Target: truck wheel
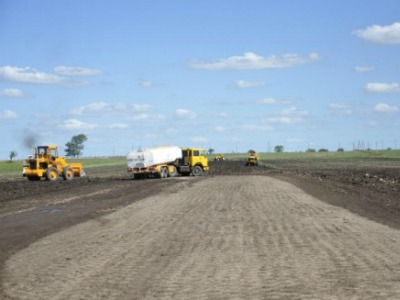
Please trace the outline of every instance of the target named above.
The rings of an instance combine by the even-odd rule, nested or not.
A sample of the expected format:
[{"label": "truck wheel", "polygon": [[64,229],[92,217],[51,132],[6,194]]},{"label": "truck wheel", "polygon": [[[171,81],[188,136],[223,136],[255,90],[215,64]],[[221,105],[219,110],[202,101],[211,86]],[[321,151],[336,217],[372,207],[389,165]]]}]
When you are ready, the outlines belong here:
[{"label": "truck wheel", "polygon": [[63,171],[63,176],[64,180],[69,180],[73,179],[74,175],[73,169],[70,167],[66,167]]},{"label": "truck wheel", "polygon": [[199,166],[195,166],[192,171],[192,174],[195,176],[199,176],[203,174],[203,169]]},{"label": "truck wheel", "polygon": [[144,175],[142,174],[135,174],[134,173],[133,178],[137,180],[145,178],[144,177]]},{"label": "truck wheel", "polygon": [[169,176],[167,167],[164,167],[164,178],[167,178]]},{"label": "truck wheel", "polygon": [[48,169],[47,170],[45,175],[47,180],[52,181],[56,181],[58,179],[59,175],[59,173],[57,169],[53,167],[52,167]]},{"label": "truck wheel", "polygon": [[160,171],[160,176],[161,180],[163,178],[165,178],[165,169],[163,166]]}]

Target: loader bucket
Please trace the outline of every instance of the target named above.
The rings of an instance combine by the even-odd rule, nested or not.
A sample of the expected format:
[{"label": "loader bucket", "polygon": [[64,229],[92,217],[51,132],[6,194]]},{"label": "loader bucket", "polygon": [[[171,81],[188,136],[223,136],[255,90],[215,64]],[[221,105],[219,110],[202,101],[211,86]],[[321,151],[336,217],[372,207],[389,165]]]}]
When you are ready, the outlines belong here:
[{"label": "loader bucket", "polygon": [[84,177],[86,175],[84,171],[81,163],[71,163],[70,165],[72,168],[74,173],[74,177]]}]

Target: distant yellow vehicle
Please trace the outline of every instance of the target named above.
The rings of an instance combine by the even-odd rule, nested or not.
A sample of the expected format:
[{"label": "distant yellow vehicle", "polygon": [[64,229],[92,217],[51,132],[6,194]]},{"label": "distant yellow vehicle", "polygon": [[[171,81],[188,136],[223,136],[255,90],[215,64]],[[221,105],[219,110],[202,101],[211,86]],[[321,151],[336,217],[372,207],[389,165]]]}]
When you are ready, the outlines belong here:
[{"label": "distant yellow vehicle", "polygon": [[214,161],[224,161],[225,159],[225,157],[221,154],[219,154],[215,156]]},{"label": "distant yellow vehicle", "polygon": [[29,156],[25,161],[23,168],[23,176],[28,178],[28,180],[32,181],[36,181],[45,178],[50,181],[56,181],[59,177],[63,177],[65,181],[66,180],[70,180],[74,177],[81,177],[85,175],[81,163],[67,163],[64,158],[58,156],[58,147],[53,145],[48,145],[46,146],[39,146],[33,150],[35,150],[34,154]]},{"label": "distant yellow vehicle", "polygon": [[250,151],[249,154],[248,159],[246,163],[246,166],[258,166],[258,161],[259,159],[256,152],[254,151]]}]

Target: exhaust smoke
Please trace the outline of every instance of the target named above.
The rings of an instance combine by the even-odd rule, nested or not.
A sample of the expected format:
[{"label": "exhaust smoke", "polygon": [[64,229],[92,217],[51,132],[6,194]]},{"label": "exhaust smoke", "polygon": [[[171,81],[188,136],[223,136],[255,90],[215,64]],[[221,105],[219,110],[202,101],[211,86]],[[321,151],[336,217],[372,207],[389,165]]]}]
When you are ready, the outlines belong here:
[{"label": "exhaust smoke", "polygon": [[30,150],[36,146],[38,138],[38,135],[35,133],[29,130],[25,130],[23,140],[23,146],[28,149]]}]

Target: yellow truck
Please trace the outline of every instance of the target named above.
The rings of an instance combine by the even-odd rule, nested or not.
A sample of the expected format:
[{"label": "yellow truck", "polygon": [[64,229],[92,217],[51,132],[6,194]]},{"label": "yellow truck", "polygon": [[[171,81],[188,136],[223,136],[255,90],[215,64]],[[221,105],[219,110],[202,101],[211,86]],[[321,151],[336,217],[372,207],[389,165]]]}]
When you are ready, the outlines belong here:
[{"label": "yellow truck", "polygon": [[23,176],[27,178],[30,181],[36,181],[44,178],[50,181],[55,181],[61,177],[65,180],[70,180],[74,177],[80,177],[85,176],[85,174],[81,163],[67,163],[64,158],[58,156],[58,147],[54,145],[47,145],[45,146],[38,146],[34,149],[34,153],[27,158],[24,163],[23,170]]},{"label": "yellow truck", "polygon": [[186,176],[192,175],[195,176],[199,176],[209,171],[208,158],[206,154],[206,150],[202,148],[182,148],[175,146],[162,146],[131,152],[127,155],[127,171],[134,179],[145,178],[162,178],[171,177],[179,175]]}]

